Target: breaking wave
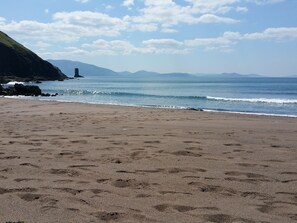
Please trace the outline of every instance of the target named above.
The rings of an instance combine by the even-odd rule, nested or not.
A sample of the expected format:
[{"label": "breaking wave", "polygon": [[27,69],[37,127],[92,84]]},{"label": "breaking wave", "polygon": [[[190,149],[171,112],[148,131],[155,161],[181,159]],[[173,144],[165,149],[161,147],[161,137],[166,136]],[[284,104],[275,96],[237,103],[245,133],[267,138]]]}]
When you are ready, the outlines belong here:
[{"label": "breaking wave", "polygon": [[174,96],[162,95],[144,94],[140,93],[122,92],[97,91],[85,90],[72,90],[68,89],[63,91],[63,94],[76,95],[100,95],[122,97],[149,97],[153,98],[184,99],[190,99],[194,100],[211,101],[233,102],[254,103],[280,104],[297,104],[297,100],[296,99],[292,99],[270,98],[232,98],[224,97],[202,96]]}]

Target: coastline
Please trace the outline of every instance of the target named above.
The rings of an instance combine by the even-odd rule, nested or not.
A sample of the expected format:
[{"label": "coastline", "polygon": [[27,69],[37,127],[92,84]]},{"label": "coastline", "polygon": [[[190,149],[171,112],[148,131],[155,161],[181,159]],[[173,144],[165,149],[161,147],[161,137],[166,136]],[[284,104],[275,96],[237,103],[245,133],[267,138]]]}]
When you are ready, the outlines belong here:
[{"label": "coastline", "polygon": [[0,98],[2,122],[0,129],[0,221],[49,222],[106,222],[110,221],[127,222],[293,222],[297,219],[296,181],[297,156],[296,145],[297,119],[288,117],[267,116],[218,112],[205,112],[186,110],[105,105],[39,100],[27,100]]},{"label": "coastline", "polygon": [[161,109],[165,109],[184,110],[201,111],[205,112],[216,113],[237,114],[247,115],[266,116],[278,117],[297,118],[297,115],[281,114],[260,113],[254,112],[249,112],[233,111],[209,109],[198,108],[188,107],[170,106],[166,106],[146,105],[124,104],[110,103],[88,102],[84,102],[61,100],[49,99],[54,96],[39,99],[38,97],[18,96],[0,96],[0,98],[27,100],[35,100],[52,102],[71,103],[86,104],[102,106],[112,106],[127,107],[144,108]]}]

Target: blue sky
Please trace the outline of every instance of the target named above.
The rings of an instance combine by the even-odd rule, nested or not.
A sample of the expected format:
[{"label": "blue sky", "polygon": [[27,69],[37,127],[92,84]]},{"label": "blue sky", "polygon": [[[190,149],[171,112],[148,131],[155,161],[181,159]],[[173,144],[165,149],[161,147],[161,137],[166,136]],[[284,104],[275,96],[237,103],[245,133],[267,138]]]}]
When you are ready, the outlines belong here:
[{"label": "blue sky", "polygon": [[236,72],[246,74],[255,73],[270,76],[276,76],[297,75],[297,1],[293,0],[45,0],[0,0],[0,30],[6,33],[45,59],[67,59],[85,62],[112,69],[116,71],[132,71],[143,70],[165,72],[211,73]]}]

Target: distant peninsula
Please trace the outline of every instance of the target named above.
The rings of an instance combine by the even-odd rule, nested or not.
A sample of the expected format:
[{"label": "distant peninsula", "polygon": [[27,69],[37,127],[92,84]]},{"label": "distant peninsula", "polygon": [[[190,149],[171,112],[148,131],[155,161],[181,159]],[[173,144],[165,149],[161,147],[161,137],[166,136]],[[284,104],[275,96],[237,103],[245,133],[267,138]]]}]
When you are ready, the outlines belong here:
[{"label": "distant peninsula", "polygon": [[33,52],[14,40],[6,34],[0,31],[0,83],[6,83],[10,81],[22,81],[26,82],[31,81],[43,81],[64,80],[68,77],[58,68],[54,66],[49,62],[44,60],[37,55]]},{"label": "distant peninsula", "polygon": [[210,74],[201,74],[197,73],[197,74],[184,73],[180,72],[168,73],[161,73],[142,70],[135,72],[127,72],[129,71],[118,72],[105,68],[94,65],[81,62],[77,61],[65,60],[49,60],[47,61],[59,68],[64,73],[69,76],[73,76],[73,73],[76,68],[83,73],[85,77],[89,77],[112,78],[119,78],[124,79],[128,78],[132,79],[151,80],[162,80],[167,79],[165,80],[176,79],[189,80],[198,79],[209,79],[213,80],[215,79],[222,80],[226,79],[249,78],[258,78],[263,76],[255,74],[244,74],[232,73]]}]

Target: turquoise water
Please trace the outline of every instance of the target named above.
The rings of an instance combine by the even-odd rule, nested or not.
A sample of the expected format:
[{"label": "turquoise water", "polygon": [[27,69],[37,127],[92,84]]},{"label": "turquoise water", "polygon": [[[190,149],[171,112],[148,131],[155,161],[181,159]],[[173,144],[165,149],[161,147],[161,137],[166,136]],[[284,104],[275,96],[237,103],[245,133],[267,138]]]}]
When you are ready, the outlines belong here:
[{"label": "turquoise water", "polygon": [[208,79],[196,78],[184,80],[180,79],[154,80],[135,80],[131,78],[93,78],[77,79],[60,82],[56,81],[52,82],[44,82],[39,85],[43,92],[48,93],[60,93],[58,97],[44,98],[45,99],[74,102],[141,106],[163,107],[174,108],[199,108],[207,110],[233,112],[293,116],[297,116],[297,78],[237,78],[221,80],[217,79]]}]

